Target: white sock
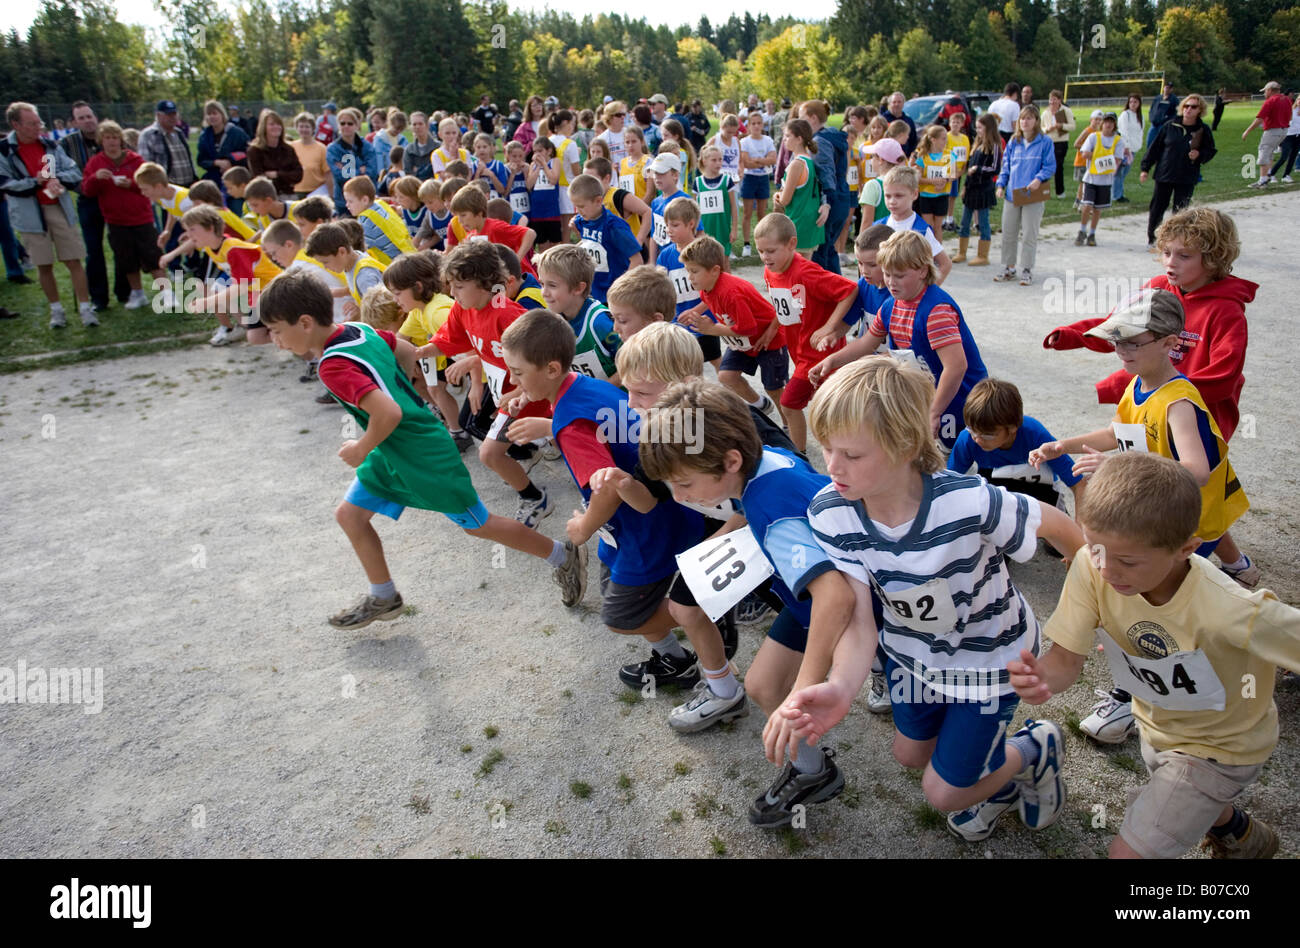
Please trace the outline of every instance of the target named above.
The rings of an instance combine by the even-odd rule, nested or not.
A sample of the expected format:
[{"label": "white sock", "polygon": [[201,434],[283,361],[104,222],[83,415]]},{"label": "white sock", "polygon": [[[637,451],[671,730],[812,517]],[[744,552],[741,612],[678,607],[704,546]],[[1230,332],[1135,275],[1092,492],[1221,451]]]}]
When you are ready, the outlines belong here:
[{"label": "white sock", "polygon": [[735,677],[729,662],[720,669],[713,670],[709,669],[703,669],[710,689],[717,696],[725,699],[734,697],[739,687],[739,683]]},{"label": "white sock", "polygon": [[551,554],[546,557],[546,562],[551,566],[557,568],[564,565],[567,559],[567,549],[565,545],[558,541],[553,541],[553,548]]},{"label": "white sock", "polygon": [[752,407],[761,409],[763,405],[764,395],[759,395],[757,399],[753,401],[748,403]]},{"label": "white sock", "polygon": [[650,643],[652,649],[656,654],[665,655],[669,655],[675,657],[684,657],[685,651],[675,636],[671,632],[660,641]]},{"label": "white sock", "polygon": [[1221,558],[1221,562],[1222,566],[1228,569],[1240,570],[1246,568],[1248,564],[1248,557],[1243,553],[1240,558],[1235,562],[1230,563]]},{"label": "white sock", "polygon": [[51,314],[62,313],[64,312],[64,308],[61,302],[55,302],[49,303]]}]

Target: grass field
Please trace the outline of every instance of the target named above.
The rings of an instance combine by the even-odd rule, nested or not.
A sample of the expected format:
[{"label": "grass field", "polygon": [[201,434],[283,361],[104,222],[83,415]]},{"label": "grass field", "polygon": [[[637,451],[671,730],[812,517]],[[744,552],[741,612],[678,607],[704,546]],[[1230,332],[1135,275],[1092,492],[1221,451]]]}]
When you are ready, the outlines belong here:
[{"label": "grass field", "polygon": [[[49,353],[51,361],[41,358],[40,364],[63,364],[89,359],[108,358],[201,343],[216,325],[216,319],[154,314],[149,308],[128,313],[116,305],[101,318],[101,326],[89,329],[82,328],[69,301],[73,299],[66,269],[55,267],[61,295],[69,314],[69,326],[62,330],[49,330],[46,302],[39,287],[0,282],[0,305],[21,314],[21,318],[0,321],[0,373],[31,369],[30,356]],[[1258,140],[1258,131],[1243,143],[1240,136],[1258,109],[1256,104],[1241,103],[1228,106],[1215,137],[1218,154],[1204,169],[1204,179],[1195,192],[1195,202],[1208,203],[1251,195],[1245,186],[1255,178],[1253,157]],[[1126,179],[1126,192],[1134,202],[1105,211],[1103,222],[1109,217],[1146,213],[1153,185],[1139,183],[1136,168]],[[1043,224],[1060,223],[1079,218],[1072,208],[1073,183],[1067,173],[1065,197],[1049,201]],[[1000,223],[1001,206],[990,215],[995,232]],[[112,276],[112,257],[106,243],[105,252]],[[1277,184],[1269,190],[1295,187]],[[1241,157],[1250,156],[1249,166]]]}]

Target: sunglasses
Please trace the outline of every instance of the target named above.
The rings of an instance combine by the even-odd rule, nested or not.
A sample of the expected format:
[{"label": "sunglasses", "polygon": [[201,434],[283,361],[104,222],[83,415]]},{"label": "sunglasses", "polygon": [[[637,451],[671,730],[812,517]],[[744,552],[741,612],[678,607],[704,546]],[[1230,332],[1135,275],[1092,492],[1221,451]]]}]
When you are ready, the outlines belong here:
[{"label": "sunglasses", "polygon": [[1140,343],[1136,343],[1129,340],[1121,340],[1114,343],[1115,349],[1120,352],[1133,352],[1152,343],[1158,341],[1158,337]]}]

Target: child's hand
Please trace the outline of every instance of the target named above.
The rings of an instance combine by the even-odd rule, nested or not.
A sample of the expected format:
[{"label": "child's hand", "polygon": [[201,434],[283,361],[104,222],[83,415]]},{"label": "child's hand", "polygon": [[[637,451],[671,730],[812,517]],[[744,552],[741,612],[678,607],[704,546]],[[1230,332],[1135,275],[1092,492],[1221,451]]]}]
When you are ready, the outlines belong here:
[{"label": "child's hand", "polygon": [[524,418],[514,422],[507,428],[507,435],[511,441],[517,444],[525,444],[541,438],[547,438],[551,432],[551,419],[545,418]]},{"label": "child's hand", "polygon": [[360,310],[354,299],[350,299],[344,302],[342,309],[345,316],[350,320],[356,320],[360,315]]},{"label": "child's hand", "polygon": [[1041,678],[1040,661],[1027,650],[1021,650],[1020,660],[1009,662],[1007,666],[1010,683],[1020,698],[1028,704],[1041,704],[1048,700],[1052,695],[1050,690]]},{"label": "child's hand", "polygon": [[618,467],[610,467],[598,470],[592,474],[589,482],[591,491],[595,494],[608,487],[620,491],[630,486],[634,479],[632,475]]},{"label": "child's hand", "polygon": [[[476,357],[449,361],[444,373],[447,382],[452,385],[458,385],[470,370],[481,366],[481,361]],[[427,347],[422,347],[417,354],[436,348],[431,342]],[[429,357],[425,355],[420,357]]]},{"label": "child's hand", "polygon": [[828,204],[823,204],[820,208],[816,222],[816,227],[823,227],[829,215],[830,205]]},{"label": "child's hand", "polygon": [[512,416],[518,416],[530,401],[526,395],[521,392],[507,401],[504,407],[507,413]]},{"label": "child's hand", "polygon": [[830,364],[831,356],[814,365],[809,371],[808,376],[809,383],[815,388],[821,385],[833,370],[833,368]]},{"label": "child's hand", "polygon": [[944,411],[942,407],[937,407],[931,409],[930,420],[932,431],[932,435],[938,439]]},{"label": "child's hand", "polygon": [[1083,453],[1072,469],[1073,473],[1080,476],[1090,476],[1095,473],[1107,455],[1084,444],[1082,449]]},{"label": "child's hand", "polygon": [[165,247],[170,236],[166,233],[160,233],[156,241],[156,245],[161,249]]},{"label": "child's hand", "polygon": [[112,171],[106,168],[101,168],[96,172],[95,177],[100,180],[109,180],[114,176]]},{"label": "child's hand", "polygon": [[472,414],[476,415],[480,412],[483,402],[483,395],[484,385],[471,385],[467,395],[467,400]]},{"label": "child's hand", "polygon": [[698,313],[687,312],[682,314],[677,317],[677,322],[682,325],[688,328],[700,329],[713,322],[706,317]]},{"label": "child's hand", "polygon": [[582,546],[590,539],[591,533],[587,530],[583,521],[584,512],[580,510],[574,510],[572,516],[566,525],[566,536],[577,546]]},{"label": "child's hand", "polygon": [[789,737],[786,745],[797,752],[796,740],[802,740],[811,745],[816,743],[847,715],[853,697],[832,682],[824,682],[798,691],[790,695],[773,716],[782,716],[789,722],[788,726],[774,726],[771,718],[764,729],[764,743],[766,758],[775,763],[779,761],[781,750],[777,743],[783,732]]},{"label": "child's hand", "polygon": [[360,441],[356,440],[348,440],[340,448],[338,452],[338,456],[351,467],[356,468],[363,462],[369,452],[361,447]]},{"label": "child's hand", "polygon": [[1061,442],[1056,441],[1043,444],[1029,453],[1028,462],[1036,468],[1040,468],[1042,464],[1060,457],[1063,453]]}]

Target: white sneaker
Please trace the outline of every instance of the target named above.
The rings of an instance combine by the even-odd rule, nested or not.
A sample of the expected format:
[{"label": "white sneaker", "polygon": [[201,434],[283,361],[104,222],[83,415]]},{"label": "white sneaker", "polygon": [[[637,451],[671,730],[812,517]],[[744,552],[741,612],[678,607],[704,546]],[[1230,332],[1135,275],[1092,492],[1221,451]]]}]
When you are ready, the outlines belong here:
[{"label": "white sneaker", "polygon": [[743,247],[742,256],[746,256],[746,257],[751,255],[751,247],[747,242]]},{"label": "white sneaker", "polygon": [[702,678],[695,687],[693,696],[689,701],[674,708],[670,714],[669,724],[672,729],[680,733],[692,733],[704,730],[715,724],[746,716],[749,710],[743,686],[738,684],[736,694],[729,698],[718,697],[711,689],[706,678]]},{"label": "white sneaker", "polygon": [[965,810],[950,814],[947,821],[949,831],[959,838],[973,842],[985,840],[991,835],[1000,816],[1007,810],[1017,805],[1020,797],[1018,785],[1013,784],[1013,789],[1005,795],[992,797]]},{"label": "white sneaker", "polygon": [[775,403],[768,395],[764,394],[758,408],[760,412],[766,415],[770,415],[777,410]]},{"label": "white sneaker", "polygon": [[129,310],[139,309],[149,305],[149,301],[143,290],[132,290],[128,299],[124,305],[124,309]]},{"label": "white sneaker", "polygon": [[1267,179],[1261,179],[1256,181],[1249,184],[1247,187],[1255,189],[1260,189],[1264,187],[1267,183]]},{"label": "white sneaker", "polygon": [[52,304],[50,312],[50,328],[55,329],[67,327],[66,315],[61,305],[56,308]]},{"label": "white sneaker", "polygon": [[93,306],[90,302],[80,304],[79,314],[84,327],[92,327],[99,326],[100,322],[94,311]]},{"label": "white sneaker", "polygon": [[1290,175],[1286,175],[1279,180],[1283,183],[1290,184],[1294,182]]},{"label": "white sneaker", "polygon": [[1102,700],[1094,705],[1091,714],[1080,722],[1079,728],[1090,737],[1101,743],[1110,744],[1120,744],[1127,740],[1137,729],[1137,724],[1133,717],[1130,702],[1121,702],[1110,693],[1099,689],[1095,692]]},{"label": "white sneaker", "polygon": [[1220,570],[1233,579],[1244,588],[1253,589],[1257,586],[1261,578],[1259,569],[1248,556],[1245,556],[1246,566],[1236,569],[1230,568],[1220,563]]},{"label": "white sneaker", "polygon": [[1040,754],[1037,762],[1014,777],[1019,789],[1019,811],[1023,824],[1031,830],[1041,830],[1053,824],[1063,811],[1066,798],[1066,788],[1061,776],[1061,766],[1064,756],[1064,745],[1059,727],[1054,722],[1026,720],[1025,725],[1015,736],[1028,733],[1039,746]]},{"label": "white sneaker", "polygon": [[153,302],[153,307],[156,312],[169,312],[175,307],[175,299],[170,287],[165,287],[154,295]]},{"label": "white sneaker", "polygon": [[870,688],[867,698],[867,707],[870,712],[876,714],[888,714],[892,712],[891,700],[888,693],[887,680],[884,671],[879,672],[872,670],[870,678]]},{"label": "white sneaker", "polygon": [[210,345],[215,346],[223,346],[228,344],[232,341],[230,328],[223,326],[219,326],[209,341]]},{"label": "white sneaker", "polygon": [[542,487],[541,491],[542,497],[536,501],[521,499],[515,513],[515,519],[530,528],[536,528],[539,522],[551,513],[553,508],[549,503],[546,489]]}]

